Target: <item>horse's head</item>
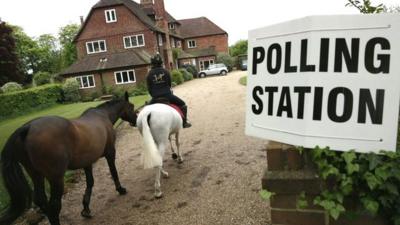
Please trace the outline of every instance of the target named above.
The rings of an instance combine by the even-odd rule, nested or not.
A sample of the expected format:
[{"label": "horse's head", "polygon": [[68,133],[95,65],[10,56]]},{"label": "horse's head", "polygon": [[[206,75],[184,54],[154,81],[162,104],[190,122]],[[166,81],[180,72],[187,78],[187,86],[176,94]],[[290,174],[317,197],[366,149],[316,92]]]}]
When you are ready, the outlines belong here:
[{"label": "horse's head", "polygon": [[131,126],[136,126],[137,115],[134,109],[134,105],[133,104],[129,102],[129,96],[127,92],[125,92],[124,99],[124,101],[125,103],[121,112],[121,116],[120,116],[122,120],[129,122]]}]

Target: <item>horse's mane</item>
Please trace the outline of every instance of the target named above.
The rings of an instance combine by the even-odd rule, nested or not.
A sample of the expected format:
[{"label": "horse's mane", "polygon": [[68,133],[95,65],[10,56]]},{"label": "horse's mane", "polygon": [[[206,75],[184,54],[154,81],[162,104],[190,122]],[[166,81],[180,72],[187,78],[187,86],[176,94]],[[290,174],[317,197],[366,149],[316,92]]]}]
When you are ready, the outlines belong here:
[{"label": "horse's mane", "polygon": [[113,99],[108,101],[107,101],[103,103],[102,103],[95,107],[91,107],[86,110],[81,114],[82,116],[85,115],[93,110],[100,109],[109,108],[118,104],[122,102],[124,100],[120,99]]}]

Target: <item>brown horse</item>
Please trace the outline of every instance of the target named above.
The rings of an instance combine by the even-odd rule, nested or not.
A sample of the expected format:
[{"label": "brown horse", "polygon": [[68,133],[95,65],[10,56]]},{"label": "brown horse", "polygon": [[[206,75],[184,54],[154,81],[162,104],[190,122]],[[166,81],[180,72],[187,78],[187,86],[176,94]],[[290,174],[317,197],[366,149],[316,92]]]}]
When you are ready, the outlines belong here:
[{"label": "brown horse", "polygon": [[[92,164],[104,156],[107,160],[116,189],[121,195],[126,194],[126,189],[121,186],[115,164],[115,132],[112,125],[120,118],[131,123],[131,125],[136,125],[136,115],[134,111],[134,105],[129,102],[126,92],[123,99],[112,100],[104,103],[95,108],[87,109],[78,119],[70,120],[55,116],[43,117],[32,120],[16,130],[9,138],[3,150],[1,157],[2,174],[5,186],[10,196],[10,206],[0,220],[0,224],[10,224],[27,209],[31,206],[31,190],[19,163],[23,166],[31,178],[34,186],[33,201],[47,216],[52,225],[59,225],[59,215],[61,208],[61,200],[64,190],[64,175],[66,171],[84,168],[87,186],[83,199],[83,210],[80,214],[85,217],[91,217],[89,206],[93,183]],[[51,195],[48,201],[45,191],[45,178],[50,183]]]}]

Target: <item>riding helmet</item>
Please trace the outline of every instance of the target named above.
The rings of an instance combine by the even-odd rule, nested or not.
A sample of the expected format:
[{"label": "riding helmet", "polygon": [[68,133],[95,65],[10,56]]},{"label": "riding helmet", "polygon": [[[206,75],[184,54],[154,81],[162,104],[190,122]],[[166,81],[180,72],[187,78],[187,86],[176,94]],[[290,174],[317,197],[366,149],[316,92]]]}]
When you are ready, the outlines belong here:
[{"label": "riding helmet", "polygon": [[151,59],[151,64],[153,67],[157,67],[162,65],[163,63],[163,61],[161,55],[158,53],[154,55]]}]

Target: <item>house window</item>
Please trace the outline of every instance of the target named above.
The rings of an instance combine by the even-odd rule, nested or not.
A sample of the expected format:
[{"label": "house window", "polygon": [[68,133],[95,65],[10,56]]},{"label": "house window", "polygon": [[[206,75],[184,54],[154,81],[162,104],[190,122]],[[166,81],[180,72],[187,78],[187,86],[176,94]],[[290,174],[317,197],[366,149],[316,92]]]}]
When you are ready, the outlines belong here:
[{"label": "house window", "polygon": [[95,87],[95,83],[94,76],[92,75],[87,75],[83,76],[80,76],[76,77],[77,82],[78,81],[80,88],[81,89],[91,88]]},{"label": "house window", "polygon": [[106,44],[105,40],[97,40],[99,41],[86,42],[87,52],[89,54],[104,52],[108,51],[107,50],[106,48]]},{"label": "house window", "polygon": [[135,74],[134,70],[128,70],[126,71],[119,71],[114,73],[115,75],[115,80],[116,84],[120,84],[135,83],[136,81]]},{"label": "house window", "polygon": [[110,23],[118,21],[117,20],[116,13],[115,9],[111,9],[109,10],[105,10],[105,13],[106,23]]},{"label": "house window", "polygon": [[188,43],[188,48],[196,48],[197,46],[196,45],[196,41],[194,40],[189,40]]},{"label": "house window", "polygon": [[144,35],[142,34],[138,34],[140,35],[127,36],[123,38],[124,40],[124,47],[127,48],[133,48],[145,46]]},{"label": "house window", "polygon": [[176,42],[176,46],[179,48],[181,48],[181,41],[179,40]]},{"label": "house window", "polygon": [[208,69],[209,66],[214,64],[214,60],[212,59],[208,60],[204,60],[200,61],[200,70],[203,70]]},{"label": "house window", "polygon": [[163,46],[163,38],[161,34],[158,35],[158,40],[159,46]]},{"label": "house window", "polygon": [[170,30],[174,30],[175,28],[175,24],[173,23],[169,23],[169,28]]}]

